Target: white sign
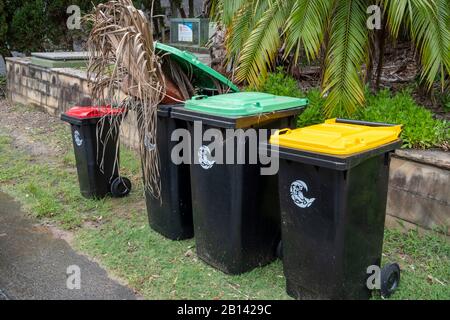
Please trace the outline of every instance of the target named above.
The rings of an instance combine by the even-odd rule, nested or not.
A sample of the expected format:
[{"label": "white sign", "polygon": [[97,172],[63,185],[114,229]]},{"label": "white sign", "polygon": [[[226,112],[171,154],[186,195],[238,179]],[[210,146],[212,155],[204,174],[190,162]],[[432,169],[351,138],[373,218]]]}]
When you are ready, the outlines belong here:
[{"label": "white sign", "polygon": [[193,42],[193,23],[182,23],[178,24],[178,41],[183,42]]}]

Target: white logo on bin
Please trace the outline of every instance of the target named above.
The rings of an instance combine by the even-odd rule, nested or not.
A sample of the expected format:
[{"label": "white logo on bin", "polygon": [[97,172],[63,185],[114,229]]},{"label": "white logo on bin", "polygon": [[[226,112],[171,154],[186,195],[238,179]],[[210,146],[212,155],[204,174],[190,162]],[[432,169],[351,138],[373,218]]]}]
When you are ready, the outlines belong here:
[{"label": "white logo on bin", "polygon": [[81,147],[83,143],[83,139],[81,137],[81,133],[80,135],[79,131],[75,130],[74,133],[74,138],[75,142],[78,147]]},{"label": "white logo on bin", "polygon": [[305,182],[301,181],[302,180],[297,180],[291,184],[291,186],[290,190],[292,199],[297,206],[301,208],[310,208],[316,199],[314,198],[309,199],[304,196],[304,193],[308,192],[308,187]]},{"label": "white logo on bin", "polygon": [[212,168],[214,166],[215,162],[210,160],[211,154],[211,152],[208,146],[201,146],[198,152],[199,163],[203,169],[207,170]]}]

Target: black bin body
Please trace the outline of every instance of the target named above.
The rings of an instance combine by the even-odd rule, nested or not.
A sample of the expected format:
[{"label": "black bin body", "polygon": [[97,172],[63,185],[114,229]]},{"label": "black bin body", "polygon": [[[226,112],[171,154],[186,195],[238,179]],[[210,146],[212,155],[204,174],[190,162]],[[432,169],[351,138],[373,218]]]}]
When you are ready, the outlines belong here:
[{"label": "black bin body", "polygon": [[176,143],[171,141],[171,134],[177,129],[186,129],[186,122],[174,119],[170,117],[170,112],[174,106],[168,105],[160,105],[158,110],[157,133],[157,142],[161,166],[160,170],[161,186],[161,199],[157,199],[147,191],[145,195],[149,220],[151,228],[162,235],[172,240],[182,240],[194,237],[191,198],[190,171],[189,164],[185,164],[175,165],[171,159],[171,152]]},{"label": "black bin body", "polygon": [[367,267],[375,265],[380,267],[382,252],[389,173],[390,153],[400,146],[401,142],[397,141],[376,149],[346,158],[341,158],[280,147],[280,159],[279,186],[282,222],[283,260],[288,295],[298,299],[368,299],[371,293],[366,284],[368,278]]},{"label": "black bin body", "polygon": [[[202,135],[209,129],[220,129],[225,138],[225,129],[239,129],[260,128],[272,129],[293,127],[297,116],[304,108],[296,108],[272,113],[264,117],[254,116],[232,118],[212,115],[181,108],[177,108],[172,111],[172,117],[187,121],[188,129],[192,138],[192,148],[190,172],[191,178],[192,205],[197,256],[203,261],[227,274],[240,274],[271,262],[276,258],[276,248],[281,238],[280,221],[280,214],[276,176],[264,176],[260,175],[261,164],[251,164],[246,160],[245,164],[216,164],[206,170],[199,164],[194,164],[194,158],[198,157],[194,139],[194,121],[201,121],[201,129]],[[236,140],[235,158],[238,148],[245,149],[248,157],[248,139],[238,145]],[[212,141],[202,141],[202,145],[209,145]],[[224,156],[226,147],[224,143],[223,148]]]},{"label": "black bin body", "polygon": [[[119,127],[106,139],[107,134],[110,128],[110,122],[106,118],[101,134],[100,141],[107,142],[105,146],[97,146],[97,125],[101,117],[90,117],[82,119],[77,117],[70,116],[66,114],[62,114],[61,119],[71,124],[71,129],[80,189],[82,196],[89,199],[97,199],[104,198],[110,191],[110,186],[113,180],[118,177],[118,160],[115,165],[117,143],[119,136]],[[104,151],[104,158],[103,171],[100,167],[100,162],[98,157],[102,157]],[[120,152],[117,152],[117,157],[119,157]]]}]

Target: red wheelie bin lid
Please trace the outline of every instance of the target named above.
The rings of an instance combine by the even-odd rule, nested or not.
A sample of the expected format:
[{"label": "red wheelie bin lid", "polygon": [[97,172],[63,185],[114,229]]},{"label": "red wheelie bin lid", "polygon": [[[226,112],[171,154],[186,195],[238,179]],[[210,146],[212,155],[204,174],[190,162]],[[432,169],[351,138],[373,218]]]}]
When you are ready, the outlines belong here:
[{"label": "red wheelie bin lid", "polygon": [[108,115],[120,115],[125,111],[121,108],[111,108],[111,106],[106,106],[100,107],[94,106],[92,107],[74,107],[69,110],[65,114],[66,116],[81,119],[99,118]]}]

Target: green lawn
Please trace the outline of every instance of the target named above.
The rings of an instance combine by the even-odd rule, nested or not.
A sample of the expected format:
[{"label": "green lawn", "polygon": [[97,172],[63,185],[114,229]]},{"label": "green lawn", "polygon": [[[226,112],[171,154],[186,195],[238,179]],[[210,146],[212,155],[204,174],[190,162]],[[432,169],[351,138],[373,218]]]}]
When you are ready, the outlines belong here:
[{"label": "green lawn", "polygon": [[[98,261],[112,273],[126,280],[138,293],[150,299],[290,299],[285,293],[282,266],[279,261],[240,276],[227,276],[204,264],[196,258],[194,241],[172,242],[149,230],[139,173],[140,169],[138,158],[133,152],[122,148],[122,166],[124,176],[132,178],[134,189],[131,195],[124,199],[105,199],[101,201],[85,200],[79,193],[70,136],[68,127],[61,125],[50,135],[40,132],[33,132],[34,139],[52,145],[58,145],[63,151],[60,156],[49,159],[35,159],[23,150],[12,145],[12,139],[4,134],[0,136],[0,189],[16,198],[30,214],[39,219],[52,222],[74,233],[74,247]],[[387,230],[385,236],[384,262],[398,261],[403,269],[401,286],[392,299],[450,299],[450,243],[446,238],[434,233],[422,235],[415,231],[405,234]]]}]

